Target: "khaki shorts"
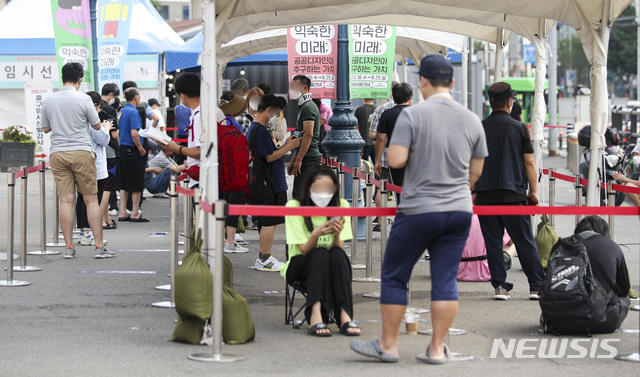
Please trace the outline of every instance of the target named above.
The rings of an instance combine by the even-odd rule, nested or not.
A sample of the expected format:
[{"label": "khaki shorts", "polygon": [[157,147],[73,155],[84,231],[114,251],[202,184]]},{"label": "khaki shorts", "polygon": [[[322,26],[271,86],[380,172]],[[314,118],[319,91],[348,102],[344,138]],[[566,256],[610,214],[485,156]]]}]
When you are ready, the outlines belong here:
[{"label": "khaki shorts", "polygon": [[72,194],[76,192],[76,184],[78,192],[84,195],[88,195],[97,194],[98,190],[97,185],[97,174],[95,162],[96,156],[94,152],[78,150],[74,151],[55,152],[50,157],[52,171],[58,191],[58,195]]}]

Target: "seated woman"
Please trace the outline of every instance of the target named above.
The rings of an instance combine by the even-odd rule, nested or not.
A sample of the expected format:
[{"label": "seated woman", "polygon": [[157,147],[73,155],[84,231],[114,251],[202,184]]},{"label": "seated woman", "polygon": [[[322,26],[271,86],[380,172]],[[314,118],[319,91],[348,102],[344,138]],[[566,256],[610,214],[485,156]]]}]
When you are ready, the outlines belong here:
[{"label": "seated woman", "polygon": [[[323,337],[331,336],[331,331],[327,325],[330,313],[339,323],[340,333],[349,336],[358,336],[362,330],[353,322],[352,277],[350,262],[343,248],[344,241],[352,238],[350,217],[341,218],[285,216],[287,244],[289,245],[288,260],[281,269],[281,274],[291,286],[297,281],[307,290],[307,299],[305,311],[305,317],[310,327],[308,333],[312,335]],[[339,198],[339,185],[337,177],[328,166],[318,165],[308,172],[304,182],[301,198],[288,201],[286,207],[312,206],[323,207],[332,206],[349,207],[348,201]]]}]

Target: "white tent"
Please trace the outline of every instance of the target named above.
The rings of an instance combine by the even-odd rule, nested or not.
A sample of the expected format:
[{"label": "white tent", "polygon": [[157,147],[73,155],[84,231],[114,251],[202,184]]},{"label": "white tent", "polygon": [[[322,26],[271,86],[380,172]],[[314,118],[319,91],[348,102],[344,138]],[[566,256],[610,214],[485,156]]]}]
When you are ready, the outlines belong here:
[{"label": "white tent", "polygon": [[[475,0],[329,0],[317,1],[285,0],[263,0],[258,2],[250,0],[218,0],[210,3],[216,7],[209,12],[216,17],[205,21],[205,26],[215,24],[215,28],[205,34],[205,41],[215,40],[219,43],[226,43],[238,37],[251,33],[298,25],[319,24],[378,24],[421,28],[427,25],[431,29],[469,36],[491,42],[501,42],[501,29],[513,31],[531,40],[537,46],[536,93],[537,98],[532,129],[532,138],[537,147],[536,160],[540,161],[540,147],[542,140],[542,129],[546,111],[542,95],[543,85],[546,68],[544,62],[546,56],[547,34],[555,20],[561,21],[575,28],[582,43],[588,60],[592,66],[591,79],[592,86],[591,103],[592,131],[591,150],[594,161],[598,161],[604,145],[604,132],[608,120],[606,77],[606,67],[609,32],[611,24],[633,0],[509,0],[497,1]],[[591,179],[588,190],[587,204],[593,206],[599,204],[599,189],[597,180]],[[590,174],[592,178],[597,177],[596,164],[591,164]],[[209,46],[213,51],[205,51],[204,57],[211,57],[215,52],[213,43]]]}]

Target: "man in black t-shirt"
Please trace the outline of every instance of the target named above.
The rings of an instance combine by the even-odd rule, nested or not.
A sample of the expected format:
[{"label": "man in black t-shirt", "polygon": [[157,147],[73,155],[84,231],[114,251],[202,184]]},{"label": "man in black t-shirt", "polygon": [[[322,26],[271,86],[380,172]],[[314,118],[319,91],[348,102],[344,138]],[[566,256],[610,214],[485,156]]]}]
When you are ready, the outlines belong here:
[{"label": "man in black t-shirt", "polygon": [[[397,119],[402,111],[411,105],[413,93],[413,88],[407,83],[401,83],[393,87],[392,92],[393,100],[397,105],[385,111],[381,116],[378,126],[378,135],[376,141],[376,163],[375,172],[381,171],[381,159],[384,148],[389,146],[389,140],[391,140],[392,135]],[[391,183],[398,186],[403,186],[405,168],[400,169],[390,168]],[[400,194],[397,194],[397,204],[400,204]]]},{"label": "man in black t-shirt", "polygon": [[522,112],[522,108],[518,101],[516,100],[515,100],[511,109],[510,116],[514,119],[521,122],[523,121]]},{"label": "man in black t-shirt", "polygon": [[[120,156],[119,139],[119,129],[117,119],[117,112],[115,108],[111,106],[120,95],[120,91],[117,85],[112,83],[108,83],[103,86],[101,91],[102,105],[98,114],[101,121],[110,120],[113,122],[113,127],[110,132],[110,138],[109,143],[105,149],[107,160],[108,177],[104,187],[103,196],[100,205],[105,221],[104,229],[113,229],[117,228],[116,222],[111,219],[109,213],[109,205],[113,203],[113,208],[117,208],[117,200],[115,200],[115,192],[120,191],[120,183],[115,173],[117,168],[117,161]],[[114,201],[110,203],[111,192],[114,192]]]},{"label": "man in black t-shirt", "polygon": [[367,160],[371,157],[372,161],[375,161],[375,147],[373,142],[369,136],[369,129],[371,116],[377,107],[373,103],[374,99],[364,99],[364,105],[360,106],[355,110],[354,115],[358,121],[358,129],[361,136],[365,142],[363,149],[362,159]]},{"label": "man in black t-shirt", "polygon": [[[538,202],[537,191],[537,171],[533,155],[534,151],[528,130],[524,124],[512,118],[509,112],[517,94],[508,83],[500,82],[492,85],[488,90],[492,114],[483,121],[489,155],[484,161],[483,171],[475,187],[475,205],[526,205],[529,198],[534,202]],[[507,300],[513,284],[506,281],[507,273],[502,250],[505,227],[515,245],[521,265],[528,279],[530,291],[529,298],[538,301],[543,279],[543,271],[534,237],[531,230],[531,215],[520,216],[478,216],[486,246],[489,267],[491,274],[491,283],[495,289],[494,300]]]}]

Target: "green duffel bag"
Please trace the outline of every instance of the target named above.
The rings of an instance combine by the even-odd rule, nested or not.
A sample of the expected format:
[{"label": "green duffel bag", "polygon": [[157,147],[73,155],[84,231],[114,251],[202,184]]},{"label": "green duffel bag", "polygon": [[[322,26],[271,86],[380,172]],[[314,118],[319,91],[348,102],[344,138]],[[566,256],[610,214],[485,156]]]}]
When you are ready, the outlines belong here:
[{"label": "green duffel bag", "polygon": [[551,250],[558,240],[559,238],[555,230],[549,222],[547,215],[543,215],[540,224],[538,224],[537,235],[535,239],[543,269],[547,270],[548,261],[550,254]]},{"label": "green duffel bag", "polygon": [[242,344],[251,341],[255,338],[255,329],[253,320],[248,305],[247,300],[233,289],[233,266],[228,258],[224,256],[224,280],[225,284],[223,290],[223,339],[226,344]]},{"label": "green duffel bag", "polygon": [[[183,259],[182,265],[175,274],[175,307],[178,314],[178,320],[171,341],[184,342],[194,344],[199,344],[204,330],[204,326],[210,317],[212,309],[212,291],[213,281],[209,266],[200,252],[203,242],[198,231],[198,236],[190,251]],[[191,234],[192,238],[196,234],[194,229]]]}]

